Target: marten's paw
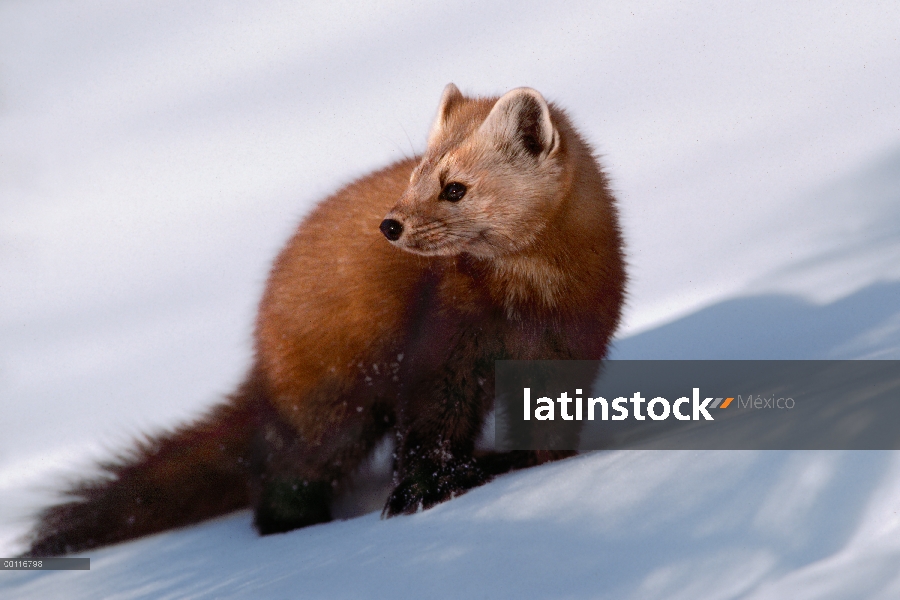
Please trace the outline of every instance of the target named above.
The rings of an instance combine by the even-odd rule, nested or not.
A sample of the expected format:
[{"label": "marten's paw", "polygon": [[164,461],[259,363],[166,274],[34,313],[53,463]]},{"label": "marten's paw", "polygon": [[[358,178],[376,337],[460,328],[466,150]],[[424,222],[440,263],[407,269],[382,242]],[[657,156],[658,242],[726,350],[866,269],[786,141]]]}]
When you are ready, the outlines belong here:
[{"label": "marten's paw", "polygon": [[472,488],[486,483],[491,477],[471,462],[442,465],[421,465],[401,480],[389,496],[382,514],[384,518],[403,514],[411,514],[428,508],[462,494]]},{"label": "marten's paw", "polygon": [[268,481],[263,484],[262,491],[255,507],[254,523],[260,534],[265,535],[284,532],[331,520],[330,505],[332,494],[332,486],[325,482],[313,482],[296,479],[286,479],[282,478]]}]

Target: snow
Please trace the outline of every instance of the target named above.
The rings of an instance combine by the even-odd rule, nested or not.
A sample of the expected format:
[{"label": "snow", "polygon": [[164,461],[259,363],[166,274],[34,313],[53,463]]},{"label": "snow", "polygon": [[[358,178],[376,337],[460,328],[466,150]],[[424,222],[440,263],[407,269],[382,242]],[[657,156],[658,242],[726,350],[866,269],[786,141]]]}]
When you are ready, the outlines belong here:
[{"label": "snow", "polygon": [[[237,385],[249,363],[253,313],[270,261],[297,221],[320,198],[357,175],[421,149],[443,85],[452,80],[466,92],[491,94],[528,84],[566,108],[605,161],[620,203],[632,278],[626,321],[615,349],[617,358],[900,358],[900,50],[896,2],[569,3],[473,1],[446,5],[259,2],[85,2],[9,1],[0,5],[0,523],[0,554],[15,554],[30,511],[48,502],[61,477],[81,472],[135,435],[191,418]],[[377,502],[345,502],[345,520],[277,536],[257,538],[245,514],[91,553],[91,572],[0,573],[0,597],[308,597],[900,598],[900,458],[893,452],[595,452],[508,476],[427,512],[386,521],[363,511]]]},{"label": "snow", "polygon": [[17,597],[52,598],[93,597],[138,598],[352,597],[625,598],[893,598],[900,587],[900,523],[896,505],[900,463],[892,452],[742,452],[634,451],[591,454],[507,476],[433,509],[408,517],[380,521],[377,513],[266,538],[256,537],[247,512],[206,524],[91,553],[91,572],[4,573],[7,588]]}]

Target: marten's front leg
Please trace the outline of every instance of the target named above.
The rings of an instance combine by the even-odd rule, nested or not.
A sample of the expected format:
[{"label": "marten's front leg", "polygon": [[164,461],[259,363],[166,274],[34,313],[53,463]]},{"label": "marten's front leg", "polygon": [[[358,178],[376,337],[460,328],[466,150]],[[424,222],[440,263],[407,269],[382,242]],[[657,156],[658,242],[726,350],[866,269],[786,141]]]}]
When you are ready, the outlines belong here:
[{"label": "marten's front leg", "polygon": [[[451,421],[464,428],[474,427],[476,419],[445,414],[427,423],[420,420],[404,431],[400,431],[395,474],[395,486],[385,506],[384,515],[389,516],[413,513],[423,509],[427,509],[488,481],[490,477],[473,458],[473,436],[468,432],[462,435],[453,435]],[[464,425],[460,420],[468,421]]]},{"label": "marten's front leg", "polygon": [[408,380],[411,384],[401,403],[398,417],[398,442],[395,465],[395,487],[385,506],[384,515],[409,514],[447,500],[487,481],[490,477],[473,459],[475,441],[480,434],[486,412],[493,399],[493,360],[486,359],[477,332],[465,332],[448,346],[453,349],[439,367],[427,369],[435,365],[411,364]]}]

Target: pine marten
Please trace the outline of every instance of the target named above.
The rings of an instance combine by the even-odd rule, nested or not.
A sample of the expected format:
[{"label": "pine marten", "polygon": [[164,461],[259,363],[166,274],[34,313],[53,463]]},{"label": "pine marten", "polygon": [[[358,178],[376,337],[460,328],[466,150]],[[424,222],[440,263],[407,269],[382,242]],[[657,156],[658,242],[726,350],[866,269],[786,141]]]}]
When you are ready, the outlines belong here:
[{"label": "pine marten", "polygon": [[493,402],[495,359],[602,359],[619,321],[626,278],[616,206],[603,170],[564,112],[530,88],[517,88],[498,98],[467,98],[451,83],[445,89],[423,156],[404,160],[356,180],[319,204],[303,221],[275,261],[260,306],[255,332],[255,360],[243,385],[199,422],[136,443],[136,448],[103,465],[106,475],[68,490],[69,502],[43,510],[30,539],[29,556],[58,555],[92,548],[198,522],[251,505],[260,534],[280,532],[330,520],[333,492],[388,433],[396,436],[393,489],[382,512],[387,517],[425,509],[484,483],[499,472],[561,457],[560,452],[477,453],[474,445]]}]

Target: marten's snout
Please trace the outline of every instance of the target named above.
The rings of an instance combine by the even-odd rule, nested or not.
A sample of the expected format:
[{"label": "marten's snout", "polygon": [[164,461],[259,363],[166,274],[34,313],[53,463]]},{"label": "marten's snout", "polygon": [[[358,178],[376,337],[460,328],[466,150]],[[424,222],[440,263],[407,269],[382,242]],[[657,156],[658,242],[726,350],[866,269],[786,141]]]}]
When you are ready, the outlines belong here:
[{"label": "marten's snout", "polygon": [[400,222],[393,219],[384,219],[380,225],[379,229],[389,241],[395,241],[399,239],[403,231],[403,226]]}]

